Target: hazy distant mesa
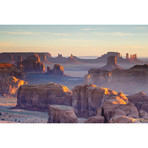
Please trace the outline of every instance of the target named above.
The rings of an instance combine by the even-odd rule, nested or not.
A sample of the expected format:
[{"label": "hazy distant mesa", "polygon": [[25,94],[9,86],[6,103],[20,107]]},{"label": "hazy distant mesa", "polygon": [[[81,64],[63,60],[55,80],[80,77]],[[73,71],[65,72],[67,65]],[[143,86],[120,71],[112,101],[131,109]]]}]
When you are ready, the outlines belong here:
[{"label": "hazy distant mesa", "polygon": [[109,52],[103,55],[102,56],[95,59],[83,59],[73,55],[72,53],[69,57],[63,57],[62,54],[58,54],[58,56],[56,57],[52,57],[50,53],[44,53],[26,52],[11,53],[7,52],[9,53],[0,53],[0,62],[10,63],[15,64],[19,61],[23,60],[29,57],[30,56],[34,55],[38,55],[40,58],[41,62],[46,63],[44,64],[55,63],[64,63],[71,64],[88,63],[94,63],[103,62],[107,62],[108,57],[111,56],[115,56],[117,58],[117,62],[120,63],[141,63],[140,59],[139,61],[137,55],[138,54],[129,55],[127,52],[126,57],[127,58],[123,58],[121,54],[117,52]]}]

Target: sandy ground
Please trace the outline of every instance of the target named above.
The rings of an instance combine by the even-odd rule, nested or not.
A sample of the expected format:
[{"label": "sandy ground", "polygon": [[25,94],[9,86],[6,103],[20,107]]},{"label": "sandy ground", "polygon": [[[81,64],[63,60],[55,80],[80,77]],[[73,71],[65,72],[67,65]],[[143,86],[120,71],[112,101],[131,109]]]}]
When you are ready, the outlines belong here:
[{"label": "sandy ground", "polygon": [[48,113],[46,112],[30,111],[19,109],[10,109],[15,106],[16,106],[16,98],[0,97],[0,123],[47,123],[48,117]]},{"label": "sandy ground", "polygon": [[[20,109],[11,109],[11,108],[16,106],[16,100],[17,102],[16,98],[10,97],[0,97],[0,123],[47,123],[48,119],[48,114],[47,112],[31,111],[24,110]],[[80,123],[84,123],[86,119],[84,118],[78,118],[78,122]]]}]

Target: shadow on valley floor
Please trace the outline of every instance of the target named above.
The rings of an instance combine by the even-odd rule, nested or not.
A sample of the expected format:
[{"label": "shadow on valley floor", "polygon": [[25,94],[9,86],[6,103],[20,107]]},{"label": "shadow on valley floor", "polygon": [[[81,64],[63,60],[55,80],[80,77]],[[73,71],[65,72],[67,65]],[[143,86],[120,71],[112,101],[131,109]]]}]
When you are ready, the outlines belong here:
[{"label": "shadow on valley floor", "polygon": [[30,84],[38,84],[52,82],[58,84],[66,85],[69,89],[72,89],[74,86],[79,85],[83,83],[84,79],[83,77],[78,77],[62,76],[54,76],[48,75],[41,73],[27,73],[26,75],[26,79],[29,85]]}]

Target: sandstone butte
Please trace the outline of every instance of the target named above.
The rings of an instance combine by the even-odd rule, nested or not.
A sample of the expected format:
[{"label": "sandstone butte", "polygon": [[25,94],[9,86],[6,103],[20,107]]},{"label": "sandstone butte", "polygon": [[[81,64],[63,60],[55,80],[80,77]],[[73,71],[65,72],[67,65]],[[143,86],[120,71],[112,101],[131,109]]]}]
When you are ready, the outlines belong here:
[{"label": "sandstone butte", "polygon": [[[71,92],[66,86],[58,84],[50,83],[46,84],[32,85],[24,85],[19,88],[17,98],[17,107],[20,108],[31,110],[49,111],[49,118],[48,122],[53,123],[61,122],[65,123],[69,123],[73,122],[75,123],[77,118],[85,118],[89,119],[84,122],[87,123],[122,123],[126,122],[136,123],[140,120],[146,120],[148,116],[146,111],[142,110],[138,110],[134,103],[130,102],[126,96],[122,93],[117,92],[107,88],[99,88],[95,85],[91,84],[82,85],[74,87]],[[65,116],[65,120],[61,119]],[[71,117],[75,121],[71,121]],[[66,106],[63,110],[63,105]],[[70,112],[68,111],[70,107]]]},{"label": "sandstone butte", "polygon": [[17,63],[18,67],[23,67],[26,73],[27,72],[44,72],[45,70],[45,68],[44,63],[42,63],[38,54],[35,54],[37,55],[33,55],[26,58],[28,59],[24,59],[23,61]]}]

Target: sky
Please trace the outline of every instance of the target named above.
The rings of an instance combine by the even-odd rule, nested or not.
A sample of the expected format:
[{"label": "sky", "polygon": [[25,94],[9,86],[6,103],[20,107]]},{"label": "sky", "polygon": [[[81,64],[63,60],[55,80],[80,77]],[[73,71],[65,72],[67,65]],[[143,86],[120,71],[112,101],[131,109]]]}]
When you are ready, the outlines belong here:
[{"label": "sky", "polygon": [[148,57],[148,25],[0,25],[0,52],[49,52],[53,56],[57,56],[58,53],[63,54],[63,56],[68,56],[71,54],[78,56],[100,56],[106,52],[113,51],[120,52],[124,57],[126,53],[132,54],[136,54],[140,57]]}]

